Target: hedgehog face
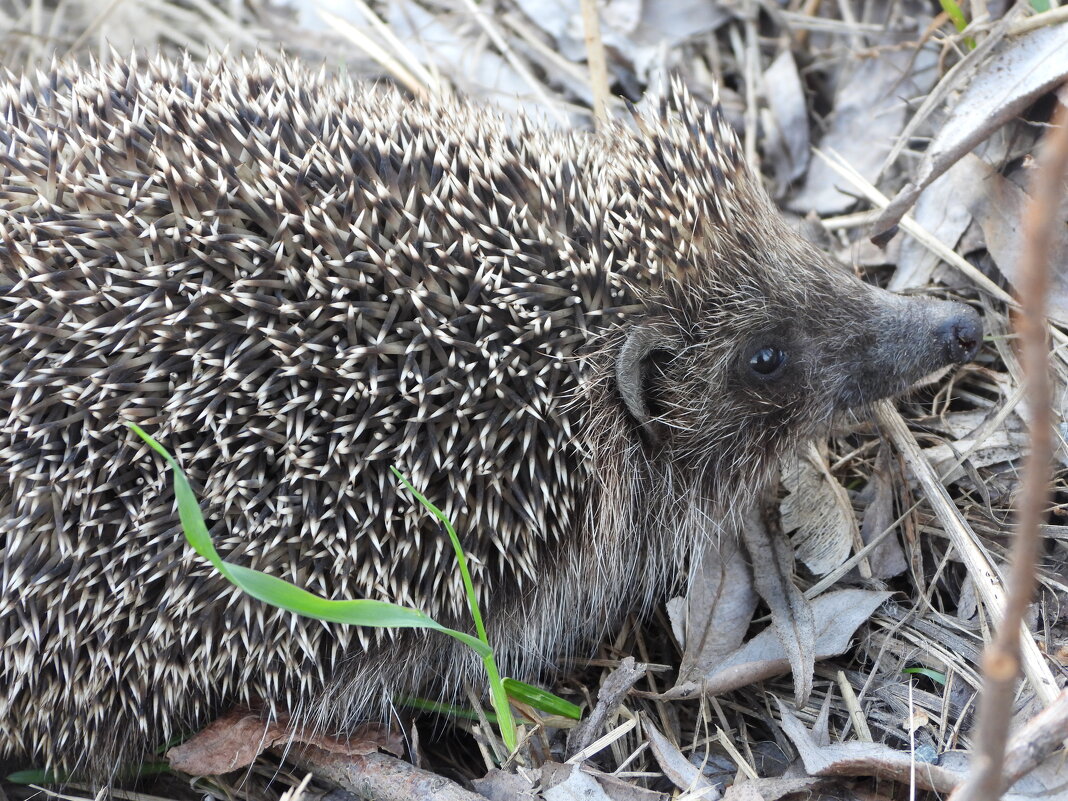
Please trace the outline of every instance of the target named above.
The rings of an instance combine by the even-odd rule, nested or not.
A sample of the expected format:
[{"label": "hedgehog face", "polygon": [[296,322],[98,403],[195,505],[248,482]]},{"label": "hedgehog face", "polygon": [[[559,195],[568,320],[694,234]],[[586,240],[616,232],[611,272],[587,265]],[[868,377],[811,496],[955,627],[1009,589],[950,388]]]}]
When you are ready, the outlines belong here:
[{"label": "hedgehog face", "polygon": [[767,465],[795,442],[824,433],[836,412],[853,409],[902,391],[927,374],[972,359],[978,347],[982,328],[975,312],[963,304],[900,296],[865,284],[836,265],[810,259],[808,269],[795,271],[795,281],[761,281],[759,264],[750,263],[729,275],[721,268],[715,281],[668,288],[659,306],[629,331],[616,360],[617,386],[631,416],[641,423],[645,438],[673,459],[713,474],[745,475],[747,465]]},{"label": "hedgehog face", "polygon": [[813,248],[786,224],[749,170],[736,139],[717,107],[702,111],[678,85],[626,158],[640,164],[645,190],[635,193],[629,212],[629,239],[638,244],[634,257],[664,281],[646,299],[644,318],[629,327],[615,355],[615,382],[628,415],[640,424],[641,435],[664,459],[744,483],[758,481],[763,471],[796,441],[823,433],[836,412],[859,407],[902,391],[926,374],[970,359],[977,351],[982,329],[977,314],[961,304],[902,297],[866,284]]}]

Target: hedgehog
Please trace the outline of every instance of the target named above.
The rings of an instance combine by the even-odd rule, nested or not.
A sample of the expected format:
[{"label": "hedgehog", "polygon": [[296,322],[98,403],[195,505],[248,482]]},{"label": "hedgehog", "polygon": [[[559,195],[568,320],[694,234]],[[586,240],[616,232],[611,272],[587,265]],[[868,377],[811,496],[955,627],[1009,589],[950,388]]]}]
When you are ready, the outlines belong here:
[{"label": "hedgehog", "polygon": [[239,703],[337,733],[381,712],[398,693],[452,693],[479,670],[469,651],[438,634],[360,629],[307,620],[252,600],[212,571],[183,542],[164,465],[125,426],[136,421],[175,451],[198,491],[217,548],[227,557],[333,598],[372,598],[414,606],[455,628],[471,628],[449,541],[389,471],[394,466],[450,517],[460,535],[503,670],[522,679],[543,675],[631,611],[641,611],[753,502],[785,453],[826,432],[837,415],[903,391],[926,374],[971,360],[981,343],[980,317],[965,304],[893,294],[862,281],[808,244],[778,215],[717,106],[700,107],[677,82],[649,110],[597,132],[571,131],[446,97],[417,102],[383,85],[366,85],[282,58],[140,59],[135,56],[0,81],[0,759],[105,780],[161,744]]}]

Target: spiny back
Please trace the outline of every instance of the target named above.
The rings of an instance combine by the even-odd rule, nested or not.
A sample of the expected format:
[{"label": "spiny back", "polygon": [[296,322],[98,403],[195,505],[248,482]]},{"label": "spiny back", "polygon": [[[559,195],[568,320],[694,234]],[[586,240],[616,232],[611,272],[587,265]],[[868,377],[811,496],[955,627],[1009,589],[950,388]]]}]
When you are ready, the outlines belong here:
[{"label": "spiny back", "polygon": [[368,631],[312,624],[254,602],[215,577],[182,543],[162,468],[124,429],[124,420],[136,420],[175,450],[197,487],[219,548],[229,558],[268,570],[330,597],[375,597],[412,605],[442,618],[463,620],[463,595],[448,542],[389,474],[394,465],[443,508],[461,532],[485,601],[505,609],[551,575],[585,515],[590,472],[576,439],[583,417],[574,405],[586,340],[633,308],[648,270],[620,221],[633,225],[632,201],[620,200],[618,146],[451,103],[417,104],[381,87],[359,86],[287,63],[130,61],[81,71],[71,66],[0,85],[0,412],[0,527],[5,544],[0,592],[0,685],[6,688],[4,717],[20,721],[3,750],[35,752],[71,767],[72,754],[115,751],[112,739],[158,741],[227,699],[269,698],[291,708],[310,703],[345,657],[370,645]]}]

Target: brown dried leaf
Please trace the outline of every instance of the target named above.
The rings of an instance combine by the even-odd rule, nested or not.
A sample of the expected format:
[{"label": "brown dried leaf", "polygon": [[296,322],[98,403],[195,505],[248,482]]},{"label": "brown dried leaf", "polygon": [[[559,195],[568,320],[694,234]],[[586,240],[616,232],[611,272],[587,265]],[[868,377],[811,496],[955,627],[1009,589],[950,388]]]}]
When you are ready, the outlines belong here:
[{"label": "brown dried leaf", "polygon": [[[884,444],[879,450],[869,483],[861,493],[867,504],[864,509],[860,533],[862,541],[866,545],[892,525],[895,519],[894,508],[894,483],[890,473],[888,447]],[[868,560],[873,578],[889,578],[900,574],[907,569],[908,563],[898,538],[888,535],[869,555]]]},{"label": "brown dried leaf", "polygon": [[[818,146],[825,152],[835,152],[869,181],[875,180],[893,143],[905,124],[907,106],[900,98],[926,94],[936,71],[925,68],[931,59],[929,51],[882,52],[879,57],[857,60],[855,71],[838,87],[828,129]],[[840,190],[841,178],[823,161],[818,159],[812,162],[802,188],[788,203],[790,210],[803,214],[814,211],[822,216],[841,212],[855,204],[855,197]],[[914,58],[917,62],[916,68],[908,71]]]},{"label": "brown dried leaf", "polygon": [[[758,513],[751,513],[743,521],[741,535],[752,561],[754,586],[771,611],[772,627],[778,638],[782,651],[787,655],[794,679],[795,700],[800,707],[811,694],[815,659],[815,626],[812,611],[807,600],[793,583],[793,553],[776,520],[765,521]],[[768,532],[769,523],[774,526],[774,537]]]},{"label": "brown dried leaf", "polygon": [[[977,191],[970,195],[969,209],[982,229],[988,251],[1000,271],[1014,286],[1018,285],[1023,244],[1021,223],[1028,197],[1022,189],[981,160],[971,157],[976,163],[975,168],[982,173],[983,180],[978,184]],[[1049,272],[1050,285],[1047,297],[1049,317],[1063,324],[1068,322],[1068,277],[1064,270],[1054,269]],[[1062,224],[1055,227],[1053,239],[1050,244],[1049,260],[1052,265],[1068,265],[1068,228],[1063,224],[1065,208],[1063,204],[1058,214]]]},{"label": "brown dried leaf", "polygon": [[672,599],[668,606],[669,618],[684,649],[679,675],[681,682],[706,673],[741,645],[758,602],[748,562],[736,539],[725,537],[719,543],[709,546],[691,578],[687,597]]},{"label": "brown dried leaf", "polygon": [[667,794],[640,787],[617,776],[598,771],[585,764],[583,770],[596,778],[602,789],[612,801],[672,801]]},{"label": "brown dried leaf", "polygon": [[[791,664],[772,625],[770,626],[729,657],[723,663],[701,679],[677,685],[658,697],[666,699],[676,699],[696,697],[704,691],[709,695],[722,693],[787,672]],[[854,632],[892,593],[856,589],[844,589],[825,594],[815,599],[811,606],[816,625],[815,653],[817,659],[824,659],[842,653],[848,648]]]},{"label": "brown dried leaf", "polygon": [[1068,60],[1062,57],[1068,49],[1068,25],[1051,25],[999,42],[984,64],[975,72],[968,87],[960,94],[954,107],[925,152],[914,179],[897,194],[874,226],[873,237],[879,238],[897,223],[925,187],[999,128],[1068,77]]},{"label": "brown dried leaf", "polygon": [[765,152],[770,155],[775,176],[780,190],[804,173],[811,156],[807,110],[803,88],[793,55],[789,49],[785,49],[765,70],[763,84],[769,107]]},{"label": "brown dried leaf", "polygon": [[217,719],[185,742],[168,750],[166,757],[172,769],[197,776],[216,775],[248,767],[264,750],[277,746],[303,745],[316,747],[326,753],[341,758],[368,754],[382,750],[398,755],[404,753],[399,734],[385,724],[371,723],[359,726],[352,736],[344,740],[292,731],[288,720],[267,721],[246,709],[237,709]]},{"label": "brown dried leaf", "polygon": [[551,763],[542,767],[542,797],[547,801],[612,801],[594,777],[576,765],[562,765]]},{"label": "brown dried leaf", "polygon": [[[783,797],[799,793],[810,794],[823,780],[816,777],[797,777],[793,778],[760,778],[737,782],[729,787],[724,794],[723,801],[777,801]],[[819,794],[813,794],[817,799]]]},{"label": "brown dried leaf", "polygon": [[491,801],[534,801],[538,796],[531,781],[523,775],[497,769],[492,769],[482,778],[472,780],[472,785],[476,791]]},{"label": "brown dried leaf", "polygon": [[[967,156],[929,184],[918,196],[912,216],[922,227],[948,246],[955,247],[973,218],[965,200],[980,191],[978,184],[985,172],[976,165],[977,157]],[[927,285],[931,280],[934,270],[941,262],[940,256],[912,236],[901,237],[900,253],[897,267],[887,287],[898,292]]]}]

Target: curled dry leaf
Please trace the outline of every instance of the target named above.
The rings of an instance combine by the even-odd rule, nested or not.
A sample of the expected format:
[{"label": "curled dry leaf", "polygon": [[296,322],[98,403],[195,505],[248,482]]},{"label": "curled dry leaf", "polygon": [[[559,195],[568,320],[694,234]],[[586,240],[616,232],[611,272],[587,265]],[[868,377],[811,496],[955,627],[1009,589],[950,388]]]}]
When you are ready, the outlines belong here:
[{"label": "curled dry leaf", "polygon": [[[697,697],[704,692],[709,695],[722,693],[787,672],[790,668],[790,662],[772,625],[766,629],[700,679],[678,684],[658,697],[666,699],[676,699]],[[842,653],[848,648],[854,632],[892,593],[856,589],[844,589],[824,594],[812,601],[811,608],[816,624],[815,654],[818,660]]]},{"label": "curled dry leaf", "polygon": [[999,128],[1068,77],[1068,60],[1063,56],[1068,50],[1068,25],[1051,25],[1001,42],[988,56],[986,63],[977,70],[925,152],[914,179],[901,190],[886,208],[873,228],[872,237],[879,240],[898,223],[925,187]]},{"label": "curled dry leaf", "polygon": [[815,625],[812,611],[807,600],[793,583],[793,553],[777,521],[754,512],[744,518],[740,535],[752,559],[754,586],[771,611],[773,629],[777,636],[783,652],[787,657],[794,677],[795,701],[799,706],[804,704],[811,693],[815,659]]},{"label": "curled dry leaf", "polygon": [[784,732],[797,750],[806,771],[813,776],[867,776],[890,779],[908,784],[914,768],[917,787],[936,792],[949,792],[960,783],[963,777],[959,774],[927,763],[913,762],[910,753],[897,751],[883,744],[875,743],[851,742],[820,746],[804,724],[779,701],[778,703]]},{"label": "curled dry leaf", "polygon": [[326,736],[292,731],[288,720],[266,721],[248,709],[237,709],[217,719],[185,742],[168,750],[166,758],[174,770],[197,776],[216,775],[244,768],[251,764],[261,752],[273,747],[313,746],[329,754],[344,757],[364,755],[383,750],[396,755],[403,755],[403,745],[399,733],[384,724],[372,723],[360,725],[350,738],[342,740]]},{"label": "curled dry leaf", "polygon": [[683,755],[677,746],[659,731],[646,717],[642,716],[643,730],[647,738],[654,756],[665,776],[680,790],[697,798],[717,801],[720,797],[720,791],[702,775],[704,774]]},{"label": "curled dry leaf", "polygon": [[[779,706],[783,731],[796,748],[806,771],[813,777],[854,776],[885,778],[908,784],[915,770],[915,784],[920,789],[948,794],[963,781],[971,769],[968,754],[960,751],[950,751],[939,755],[939,765],[912,759],[910,752],[896,750],[884,744],[851,742],[820,746],[811,733],[780,701]],[[1031,772],[1018,780],[1002,797],[1003,801],[1068,801],[1068,765],[1062,757],[1054,756],[1038,764],[1028,763],[1025,767]],[[1043,756],[1060,747],[1066,727],[1061,720],[1040,719],[1041,715],[1035,718],[1038,725],[1031,727],[1031,737],[1021,732],[1010,743],[1008,765],[1022,765],[1026,751],[1040,739],[1050,750],[1039,749]],[[1014,779],[1022,775],[1009,772]]]},{"label": "curled dry leaf", "polygon": [[691,576],[690,587],[686,597],[673,599],[668,605],[669,618],[684,651],[679,673],[680,682],[704,674],[741,645],[757,605],[757,598],[749,565],[737,540],[732,537],[725,537],[717,543],[709,546]]}]

